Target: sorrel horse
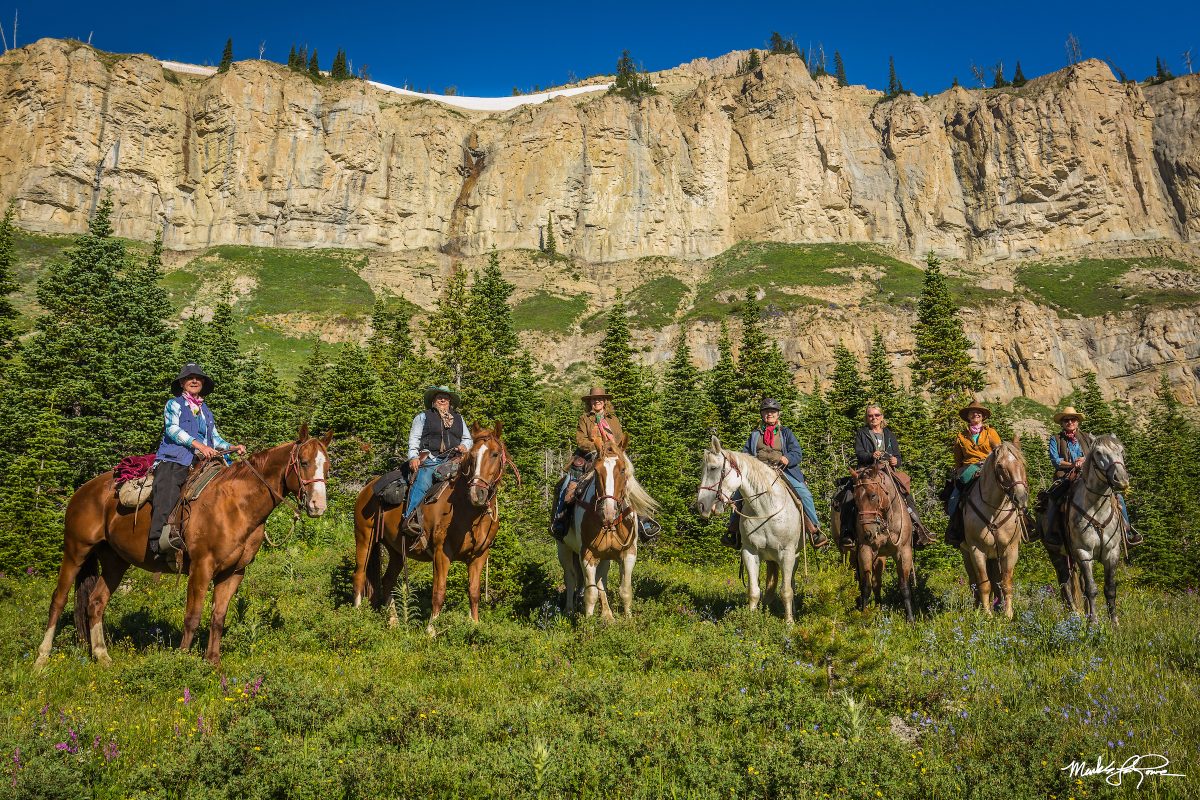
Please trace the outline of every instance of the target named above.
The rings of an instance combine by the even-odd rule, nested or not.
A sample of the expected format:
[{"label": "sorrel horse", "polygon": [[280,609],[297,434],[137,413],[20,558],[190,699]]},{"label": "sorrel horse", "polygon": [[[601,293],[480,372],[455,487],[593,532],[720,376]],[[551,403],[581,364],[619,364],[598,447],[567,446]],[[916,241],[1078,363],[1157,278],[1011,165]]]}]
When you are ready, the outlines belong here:
[{"label": "sorrel horse", "polygon": [[978,477],[961,499],[964,504],[964,541],[960,547],[969,579],[973,585],[977,606],[992,614],[992,589],[1001,593],[1006,617],[1013,617],[1013,571],[1018,558],[1024,527],[1024,516],[1028,503],[1028,491],[1026,465],[1020,450],[1019,437],[1012,442],[1003,442],[991,452],[980,468]]},{"label": "sorrel horse", "polygon": [[[465,562],[468,572],[468,590],[471,620],[478,622],[481,576],[498,529],[498,513],[496,498],[506,465],[512,467],[520,480],[501,437],[502,425],[498,421],[491,430],[471,424],[472,447],[464,457],[459,472],[438,498],[423,508],[424,544],[406,539],[401,532],[404,508],[397,506],[386,506],[373,494],[374,480],[367,484],[359,494],[355,504],[356,567],[353,579],[355,608],[368,598],[376,609],[389,604],[396,581],[406,557],[433,563],[432,610],[427,630],[431,635],[444,603],[448,574],[452,561]],[[386,572],[380,578],[380,559],[385,546],[389,554]]]},{"label": "sorrel horse", "polygon": [[701,517],[707,519],[714,513],[720,514],[733,503],[733,494],[741,489],[742,510],[733,512],[740,516],[741,554],[747,577],[748,604],[751,610],[757,609],[761,596],[758,577],[760,562],[767,563],[767,588],[769,592],[778,584],[786,624],[792,624],[794,599],[793,575],[800,547],[804,546],[803,513],[794,499],[791,489],[778,473],[752,455],[723,449],[718,438],[713,435],[710,448],[705,450],[702,477],[695,506]]},{"label": "sorrel horse", "polygon": [[[305,424],[296,440],[252,454],[220,472],[189,508],[183,535],[186,544],[182,570],[188,574],[186,609],[180,650],[189,650],[198,627],[209,585],[214,585],[206,659],[216,666],[220,663],[220,647],[227,607],[264,540],[266,518],[291,493],[312,518],[325,513],[329,433],[322,439],[310,438]],[[104,637],[103,617],[106,606],[130,565],[152,572],[174,571],[172,565],[151,556],[148,547],[151,514],[149,509],[129,509],[118,504],[110,470],[90,480],[75,492],[66,509],[64,553],[57,584],[50,603],[48,625],[34,666],[47,664],[58,620],[74,582],[76,628],[100,663],[111,664]]]},{"label": "sorrel horse", "polygon": [[[1120,555],[1124,524],[1116,494],[1129,488],[1129,478],[1124,462],[1124,447],[1115,435],[1108,434],[1097,437],[1076,481],[1069,492],[1067,510],[1068,551],[1082,579],[1085,609],[1089,622],[1095,622],[1095,601],[1097,590],[1092,561],[1099,559],[1104,566],[1104,591],[1110,621],[1116,625],[1118,621],[1116,606],[1116,571]],[[1064,593],[1069,602],[1070,593]]]},{"label": "sorrel horse", "polygon": [[558,557],[564,573],[565,587],[565,612],[574,613],[576,592],[582,584],[584,614],[591,617],[598,601],[605,621],[614,619],[607,595],[607,578],[611,561],[618,561],[620,572],[620,594],[624,616],[631,617],[633,600],[632,571],[636,562],[638,515],[653,516],[658,506],[634,478],[632,464],[625,453],[628,437],[624,435],[619,443],[594,441],[598,453],[593,466],[594,477],[581,487],[577,494],[571,528],[557,546]]},{"label": "sorrel horse", "polygon": [[911,586],[913,575],[913,526],[903,497],[890,468],[878,463],[851,472],[855,480],[853,492],[857,509],[856,530],[856,569],[860,588],[859,611],[866,611],[873,591],[877,605],[881,603],[882,580],[887,557],[894,557],[897,563],[900,589],[907,621],[913,622]]}]

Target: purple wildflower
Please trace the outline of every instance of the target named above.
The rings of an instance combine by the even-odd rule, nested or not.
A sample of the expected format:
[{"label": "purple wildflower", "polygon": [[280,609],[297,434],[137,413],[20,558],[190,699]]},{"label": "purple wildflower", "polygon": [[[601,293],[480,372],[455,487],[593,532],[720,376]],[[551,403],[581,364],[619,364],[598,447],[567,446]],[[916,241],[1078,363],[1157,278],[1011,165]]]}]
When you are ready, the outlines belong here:
[{"label": "purple wildflower", "polygon": [[104,757],[106,762],[110,762],[119,757],[120,753],[117,744],[114,740],[110,740],[104,749]]}]

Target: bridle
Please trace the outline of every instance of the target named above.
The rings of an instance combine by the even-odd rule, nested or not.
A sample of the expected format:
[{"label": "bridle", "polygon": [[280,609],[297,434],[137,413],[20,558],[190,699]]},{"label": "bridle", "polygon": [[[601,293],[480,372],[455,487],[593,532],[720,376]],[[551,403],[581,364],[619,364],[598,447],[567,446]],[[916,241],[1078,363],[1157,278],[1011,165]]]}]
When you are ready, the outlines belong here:
[{"label": "bridle", "polygon": [[736,462],[730,459],[726,454],[722,449],[721,454],[723,460],[721,470],[715,484],[709,485],[701,485],[697,491],[714,491],[716,502],[732,505],[733,501],[731,496],[724,494],[722,489],[724,481],[727,475],[731,473],[736,474],[740,480],[743,478],[741,471]]},{"label": "bridle", "polygon": [[[1083,485],[1085,492],[1089,495],[1099,498],[1116,495],[1117,489],[1113,484],[1113,474],[1117,465],[1125,466],[1123,461],[1113,458],[1108,466],[1102,470],[1098,470],[1104,478],[1104,488],[1099,491],[1093,490],[1088,484],[1086,476],[1084,476]],[[1072,497],[1070,504],[1083,519],[1095,530],[1098,535],[1103,537],[1105,530],[1117,514],[1114,502],[1108,502],[1109,512],[1106,518],[1102,522],[1093,516]],[[1095,467],[1095,458],[1093,454],[1090,461],[1091,466]],[[1085,471],[1088,465],[1084,467]]]},{"label": "bridle", "polygon": [[[601,530],[615,529],[619,527],[630,510],[629,505],[624,500],[613,495],[607,495],[602,493],[598,476],[593,481],[595,495],[592,501],[593,512],[599,517],[604,518],[601,509],[601,504],[607,500],[613,500],[619,510],[616,520],[612,524],[602,525]],[[618,458],[623,457],[618,454]],[[602,460],[598,457],[597,461]]]},{"label": "bridle", "polygon": [[[998,533],[1000,526],[1004,525],[1021,507],[1014,495],[1017,486],[1025,486],[1028,491],[1028,485],[1025,480],[1012,478],[1007,468],[1002,468],[997,458],[993,464],[996,480],[1003,492],[1004,498],[998,506],[993,506],[983,497],[982,480],[978,481],[977,491],[969,491],[966,500],[980,518],[987,520],[985,525],[994,536]],[[976,496],[980,502],[993,513],[986,516],[981,512],[976,504]],[[1002,510],[1006,513],[998,520],[994,520],[994,514]],[[1010,479],[1007,485],[1004,478],[1005,473]],[[1000,453],[998,448],[994,453]],[[989,458],[995,458],[994,454]]]},{"label": "bridle", "polygon": [[503,477],[505,467],[510,467],[514,474],[518,487],[522,485],[521,475],[515,463],[510,459],[506,446],[497,439],[501,450],[501,467],[494,479],[489,481],[475,474],[475,460],[468,459],[466,474],[470,475],[467,485],[468,489],[475,488],[484,489],[487,498],[485,504],[491,514],[495,517],[496,513],[495,499]]},{"label": "bridle", "polygon": [[308,486],[318,483],[326,483],[326,477],[320,477],[305,479],[302,474],[299,453],[303,442],[294,442],[289,457],[288,465],[285,469],[284,476],[285,486],[288,472],[294,471],[298,482],[297,501],[297,506],[307,506],[309,491]]},{"label": "bridle", "polygon": [[890,537],[892,533],[888,519],[888,515],[897,501],[900,497],[900,492],[896,492],[890,498],[882,479],[885,470],[881,468],[877,472],[878,477],[874,480],[856,479],[854,489],[869,486],[878,486],[883,495],[888,498],[886,506],[864,509],[863,503],[859,502],[856,495],[856,504],[858,508],[858,519],[863,528],[871,524],[876,524],[881,527],[884,535]]}]

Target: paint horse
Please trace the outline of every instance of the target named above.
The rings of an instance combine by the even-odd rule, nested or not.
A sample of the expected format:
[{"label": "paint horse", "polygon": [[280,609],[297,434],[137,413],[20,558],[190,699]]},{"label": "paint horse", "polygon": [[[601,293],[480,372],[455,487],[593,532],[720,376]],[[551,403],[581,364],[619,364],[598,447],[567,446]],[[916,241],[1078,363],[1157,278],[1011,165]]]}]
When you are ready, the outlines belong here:
[{"label": "paint horse", "polygon": [[977,478],[964,494],[964,540],[960,547],[969,579],[974,589],[976,604],[988,614],[992,614],[992,594],[994,590],[1001,595],[1005,616],[1011,619],[1013,615],[1013,573],[1018,557],[1024,529],[1029,496],[1025,461],[1019,450],[1019,438],[1011,442],[1003,442],[991,452],[980,468]]},{"label": "paint horse", "polygon": [[853,490],[857,514],[855,526],[855,565],[860,587],[859,610],[866,611],[872,592],[878,605],[881,601],[883,574],[888,556],[896,558],[899,577],[899,584],[907,621],[913,622],[911,583],[913,578],[913,525],[894,473],[883,461],[858,470],[850,469],[854,480]]},{"label": "paint horse", "polygon": [[715,435],[704,455],[703,472],[695,507],[702,518],[707,519],[714,513],[719,514],[734,505],[734,493],[741,491],[741,508],[733,511],[740,516],[741,556],[746,573],[749,608],[756,609],[760,601],[759,564],[766,561],[768,593],[778,587],[782,601],[785,622],[792,624],[794,599],[793,576],[800,548],[804,546],[804,514],[787,483],[779,473],[749,454],[725,449]]},{"label": "paint horse", "polygon": [[[189,650],[196,632],[210,583],[214,589],[206,658],[215,666],[220,663],[220,645],[228,605],[262,544],[268,515],[289,495],[294,495],[310,517],[322,516],[327,507],[328,447],[333,434],[311,439],[304,424],[296,440],[252,454],[221,471],[195,501],[191,501],[184,530],[183,571],[188,574],[186,608],[180,650]],[[103,612],[130,565],[152,572],[173,571],[173,564],[151,556],[148,545],[151,514],[145,509],[130,509],[118,504],[111,470],[92,479],[76,490],[66,508],[64,551],[57,584],[50,603],[48,624],[34,666],[47,664],[57,624],[73,583],[75,588],[75,625],[98,662],[111,664],[103,631]]]},{"label": "paint horse", "polygon": [[[443,607],[450,564],[455,561],[467,563],[470,618],[478,623],[481,576],[498,529],[497,495],[506,465],[515,468],[501,437],[502,427],[498,421],[491,430],[471,424],[473,445],[461,462],[459,472],[423,510],[423,538],[409,539],[401,532],[404,507],[384,505],[374,494],[374,479],[357,496],[354,512],[356,547],[356,567],[353,578],[354,604],[357,608],[367,598],[377,610],[386,605],[395,613],[391,600],[396,581],[407,557],[433,563],[433,583],[430,619],[426,630],[432,635],[436,632],[433,625]],[[380,577],[381,557],[385,548],[389,555],[386,572]]]},{"label": "paint horse", "polygon": [[[1104,566],[1104,591],[1110,621],[1116,625],[1118,621],[1116,606],[1116,570],[1120,557],[1124,523],[1117,494],[1128,489],[1129,477],[1124,462],[1124,447],[1115,435],[1098,436],[1068,494],[1067,517],[1067,545],[1072,565],[1082,578],[1085,611],[1090,623],[1095,621],[1095,602],[1097,587],[1093,571],[1093,562],[1098,559]],[[1065,598],[1070,602],[1070,593],[1064,592]]]},{"label": "paint horse", "polygon": [[636,561],[638,520],[639,515],[652,516],[658,511],[657,503],[647,494],[634,477],[633,465],[625,453],[628,437],[624,435],[619,443],[594,440],[597,454],[593,467],[593,477],[582,482],[578,490],[570,529],[556,547],[565,578],[565,611],[574,613],[576,593],[582,585],[584,614],[591,617],[599,601],[604,620],[614,619],[607,595],[607,576],[612,561],[618,561],[620,572],[620,594],[624,616],[631,617],[633,600],[632,573]]}]

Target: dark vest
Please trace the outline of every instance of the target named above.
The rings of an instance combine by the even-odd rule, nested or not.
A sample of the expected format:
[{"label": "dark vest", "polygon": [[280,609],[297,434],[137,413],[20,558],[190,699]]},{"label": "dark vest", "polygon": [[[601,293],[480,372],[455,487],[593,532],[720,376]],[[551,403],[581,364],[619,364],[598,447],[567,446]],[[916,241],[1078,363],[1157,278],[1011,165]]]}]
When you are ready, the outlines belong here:
[{"label": "dark vest", "polygon": [[[1059,459],[1068,461],[1072,460],[1069,454],[1069,444],[1064,434],[1060,432],[1055,434],[1059,452]],[[1093,437],[1088,433],[1081,431],[1077,435],[1077,442],[1080,447],[1082,455],[1086,458],[1090,452],[1093,441]],[[1069,468],[1062,468],[1060,467],[1055,469],[1055,478],[1059,478],[1064,476],[1069,472]]]},{"label": "dark vest", "polygon": [[462,441],[464,433],[464,426],[463,419],[459,413],[452,411],[453,423],[449,429],[444,426],[441,416],[436,410],[427,409],[419,448],[436,455],[457,447]]}]

